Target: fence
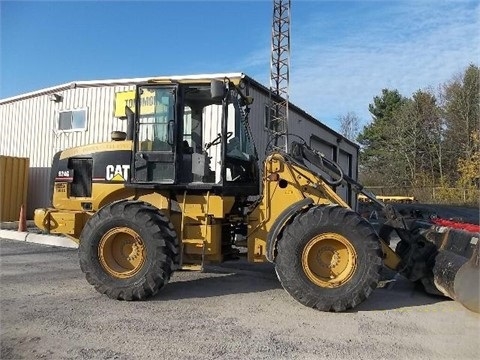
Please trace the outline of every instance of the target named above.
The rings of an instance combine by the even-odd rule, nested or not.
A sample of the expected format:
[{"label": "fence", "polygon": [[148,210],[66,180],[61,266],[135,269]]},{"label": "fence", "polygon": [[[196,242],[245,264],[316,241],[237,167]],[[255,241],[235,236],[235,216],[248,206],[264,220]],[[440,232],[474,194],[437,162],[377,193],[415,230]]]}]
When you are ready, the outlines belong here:
[{"label": "fence", "polygon": [[26,206],[27,202],[28,177],[29,171],[29,159],[27,158],[0,156],[0,221],[14,221],[19,219],[19,214],[22,204]]},{"label": "fence", "polygon": [[427,203],[461,205],[474,206],[480,206],[480,189],[453,188],[435,187],[412,188],[406,187],[391,187],[371,186],[373,187],[365,187],[374,193],[374,194],[384,196],[413,196],[418,202]]}]

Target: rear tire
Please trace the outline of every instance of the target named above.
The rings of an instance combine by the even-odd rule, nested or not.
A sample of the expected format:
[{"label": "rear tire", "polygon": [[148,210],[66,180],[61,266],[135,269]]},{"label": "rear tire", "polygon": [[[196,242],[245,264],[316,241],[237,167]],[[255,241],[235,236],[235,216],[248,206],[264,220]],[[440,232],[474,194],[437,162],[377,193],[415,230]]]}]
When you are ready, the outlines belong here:
[{"label": "rear tire", "polygon": [[337,206],[315,206],[295,216],[291,222],[287,224],[280,237],[277,245],[276,268],[277,275],[282,285],[289,294],[304,305],[324,311],[343,311],[356,306],[366,299],[376,287],[379,280],[382,266],[382,254],[378,237],[371,225],[356,213],[350,210]]},{"label": "rear tire", "polygon": [[80,266],[90,284],[94,286],[97,291],[114,299],[123,300],[143,300],[155,294],[168,283],[174,268],[174,262],[179,253],[177,236],[169,219],[152,206],[140,201],[133,201],[123,200],[105,206],[92,216],[84,228],[80,237],[79,254]]}]

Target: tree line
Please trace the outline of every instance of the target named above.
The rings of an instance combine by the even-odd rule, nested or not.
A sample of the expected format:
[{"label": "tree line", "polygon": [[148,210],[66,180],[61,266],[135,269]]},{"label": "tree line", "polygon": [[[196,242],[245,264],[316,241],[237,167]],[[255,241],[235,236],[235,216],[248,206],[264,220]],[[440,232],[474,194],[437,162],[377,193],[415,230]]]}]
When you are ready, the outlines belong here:
[{"label": "tree line", "polygon": [[473,190],[470,196],[475,198],[465,202],[478,202],[478,192],[480,185],[480,68],[472,63],[461,73],[454,76],[448,81],[436,87],[416,91],[409,97],[400,94],[398,90],[383,89],[380,95],[374,97],[373,102],[368,106],[373,120],[358,132],[358,119],[355,114],[349,113],[339,118],[342,134],[360,144],[360,163],[359,170],[361,179],[366,186],[381,186],[395,188],[417,188],[434,187],[444,191],[443,197],[455,197],[455,194],[448,194],[448,189],[457,188]]}]

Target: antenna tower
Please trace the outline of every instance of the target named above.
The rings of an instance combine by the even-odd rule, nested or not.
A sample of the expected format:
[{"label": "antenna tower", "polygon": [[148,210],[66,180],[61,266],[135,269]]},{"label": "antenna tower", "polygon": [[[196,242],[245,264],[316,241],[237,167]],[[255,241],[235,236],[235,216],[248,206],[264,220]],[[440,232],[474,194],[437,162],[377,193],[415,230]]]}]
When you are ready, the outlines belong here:
[{"label": "antenna tower", "polygon": [[287,136],[288,132],[289,82],[290,42],[290,0],[273,0],[273,16],[271,46],[270,77],[269,106],[270,106],[268,127],[270,132],[270,145],[272,149],[288,151],[288,140]]}]

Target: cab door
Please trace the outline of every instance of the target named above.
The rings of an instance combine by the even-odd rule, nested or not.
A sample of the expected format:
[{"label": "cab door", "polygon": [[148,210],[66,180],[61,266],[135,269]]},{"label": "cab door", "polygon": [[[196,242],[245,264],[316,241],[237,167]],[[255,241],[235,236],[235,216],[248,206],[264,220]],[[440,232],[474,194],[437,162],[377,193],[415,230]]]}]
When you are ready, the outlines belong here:
[{"label": "cab door", "polygon": [[176,100],[177,92],[177,86],[141,86],[137,88],[135,112],[136,114],[134,145],[134,154],[132,168],[132,182],[137,183],[174,184],[176,181],[176,131],[177,113],[178,109]]}]

